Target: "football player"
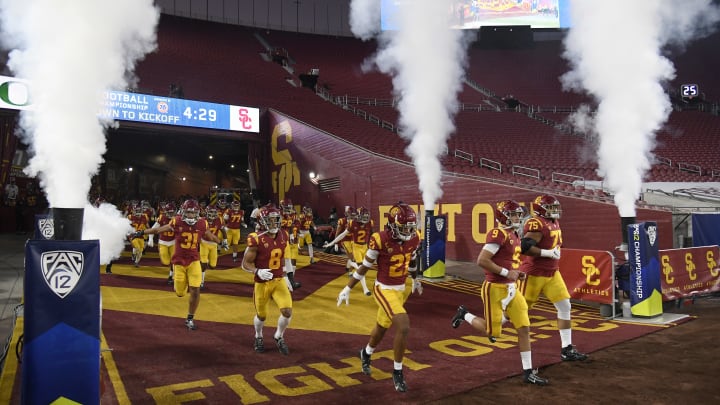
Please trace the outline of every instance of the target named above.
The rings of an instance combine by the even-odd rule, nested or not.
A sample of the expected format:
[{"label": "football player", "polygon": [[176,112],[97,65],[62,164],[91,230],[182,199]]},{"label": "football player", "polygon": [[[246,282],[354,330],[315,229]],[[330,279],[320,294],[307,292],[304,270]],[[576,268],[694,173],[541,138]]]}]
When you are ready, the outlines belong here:
[{"label": "football player", "polygon": [[[357,269],[357,264],[354,263],[354,259],[352,237],[348,229],[349,223],[356,217],[357,213],[356,209],[352,206],[345,206],[345,216],[338,219],[335,235],[340,235],[347,230],[349,232],[344,233],[344,237],[339,240],[344,250],[347,257],[346,267],[346,273],[350,274],[351,269]],[[328,243],[323,246],[325,247],[334,246],[336,252],[338,249],[336,244],[334,243]]]},{"label": "football player", "polygon": [[233,200],[227,213],[228,218],[226,223],[228,239],[229,244],[232,250],[233,263],[237,261],[237,256],[239,249],[239,245],[241,241],[241,227],[246,228],[247,226],[244,220],[245,211],[241,209],[240,201]]},{"label": "football player", "polygon": [[[145,213],[144,215],[143,208],[138,204],[137,204],[131,208],[131,214],[127,217],[135,231],[138,232],[142,231],[148,228],[149,219]],[[132,247],[132,260],[135,266],[138,267],[145,248],[145,241],[143,237],[132,237],[130,240]]]},{"label": "football player", "polygon": [[561,255],[562,233],[559,221],[562,212],[560,203],[556,197],[549,195],[540,195],[531,203],[532,217],[525,222],[521,242],[521,251],[525,256],[521,268],[529,276],[520,282],[520,291],[524,296],[530,308],[537,302],[540,293],[544,294],[553,304],[557,311],[557,322],[561,343],[561,360],[566,361],[582,361],[587,359],[587,355],[576,350],[572,343],[571,326],[571,308],[570,297],[565,283],[559,270],[559,260]]},{"label": "football player", "polygon": [[529,329],[530,323],[527,304],[523,296],[516,291],[517,286],[516,281],[524,279],[527,275],[520,271],[520,241],[517,232],[521,225],[523,209],[516,201],[507,200],[496,203],[495,216],[497,226],[486,233],[486,242],[479,254],[476,262],[486,273],[481,289],[481,297],[484,304],[484,319],[471,313],[461,304],[451,322],[452,328],[458,328],[464,320],[482,334],[488,337],[493,344],[502,333],[502,325],[506,314],[513,324],[518,334],[518,343],[525,382],[538,385],[547,385],[547,380],[539,377],[532,367],[531,344]]},{"label": "football player", "polygon": [[209,230],[207,221],[200,217],[200,206],[197,200],[189,199],[184,202],[181,209],[181,214],[172,218],[168,224],[159,227],[136,232],[133,236],[140,237],[146,234],[155,234],[172,231],[175,237],[175,250],[171,260],[174,270],[174,289],[178,297],[183,297],[189,291],[190,295],[188,313],[185,323],[188,330],[197,330],[194,320],[194,315],[197,310],[199,303],[202,272],[199,255],[199,242],[201,237],[221,244],[220,239]]},{"label": "football player", "polygon": [[338,307],[344,300],[347,306],[351,289],[362,279],[373,264],[377,263],[377,277],[373,291],[374,298],[379,308],[376,317],[376,324],[371,333],[367,346],[360,350],[361,370],[366,375],[371,375],[371,356],[391,325],[395,325],[395,337],[393,343],[393,356],[394,364],[392,377],[395,389],[399,392],[408,391],[403,372],[403,361],[410,324],[408,315],[404,307],[404,294],[406,279],[409,274],[412,278],[412,293],[422,294],[422,284],[417,278],[417,251],[420,241],[416,231],[417,220],[415,211],[407,204],[397,203],[388,212],[388,229],[373,233],[370,238],[366,255],[358,269],[353,273],[347,284],[339,294],[337,303]]},{"label": "football player", "polygon": [[294,275],[295,274],[297,258],[299,253],[299,245],[298,240],[300,224],[294,207],[291,200],[287,198],[280,201],[280,209],[282,213],[282,218],[281,227],[288,233],[289,238],[285,254],[285,270],[289,284],[290,291],[301,287],[301,283],[295,280]]},{"label": "football player", "polygon": [[222,247],[225,251],[229,250],[229,246],[227,238],[227,230],[223,218],[219,214],[216,205],[209,205],[206,209],[206,219],[208,223],[208,229],[219,238],[222,234],[222,243],[219,245],[210,239],[203,237],[200,244],[200,259],[202,270],[202,280],[200,286],[201,290],[205,288],[204,282],[207,268],[213,269],[217,266],[218,254],[218,246]]},{"label": "football player", "polygon": [[277,328],[274,334],[274,340],[279,351],[285,355],[289,355],[289,349],[284,339],[284,333],[290,322],[292,314],[292,298],[288,287],[289,283],[283,269],[283,258],[289,239],[288,233],[281,228],[281,213],[274,205],[269,204],[260,208],[260,213],[258,217],[259,230],[248,235],[247,244],[242,263],[243,269],[254,274],[254,288],[253,299],[256,312],[253,321],[255,331],[254,350],[259,353],[264,352],[263,328],[268,312],[268,304],[272,299],[281,311],[277,323]]},{"label": "football player", "polygon": [[[364,207],[358,208],[355,216],[349,223],[344,231],[340,234],[332,241],[326,244],[325,247],[333,246],[339,241],[344,239],[346,235],[350,235],[352,245],[351,250],[353,257],[351,266],[357,269],[359,263],[362,263],[368,248],[368,242],[374,226],[374,222],[370,218],[370,214],[368,209]],[[365,295],[370,296],[371,292],[368,288],[364,278],[360,281]]]},{"label": "football player", "polygon": [[[169,267],[169,275],[167,281],[168,285],[173,285],[173,268],[171,263],[171,259],[174,253],[175,247],[175,239],[173,231],[168,231],[159,234],[158,241],[158,252],[162,264]],[[168,202],[161,207],[160,213],[154,225],[153,223],[153,228],[157,228],[169,224],[171,219],[175,217],[176,210],[174,202]],[[152,234],[148,236],[148,247],[154,247],[154,235]]]},{"label": "football player", "polygon": [[310,264],[314,263],[314,257],[312,234],[311,235],[312,230],[315,226],[312,208],[307,203],[302,207],[302,212],[299,217],[300,226],[298,243],[301,250],[305,246],[307,246],[308,253]]}]

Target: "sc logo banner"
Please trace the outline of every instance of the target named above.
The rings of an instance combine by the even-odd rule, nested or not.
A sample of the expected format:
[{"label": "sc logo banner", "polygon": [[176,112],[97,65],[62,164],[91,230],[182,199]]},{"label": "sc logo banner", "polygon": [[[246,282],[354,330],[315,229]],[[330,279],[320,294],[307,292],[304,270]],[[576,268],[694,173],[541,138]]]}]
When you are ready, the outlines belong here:
[{"label": "sc logo banner", "polygon": [[82,274],[85,260],[83,252],[73,251],[48,251],[41,254],[40,261],[42,274],[45,281],[48,286],[56,295],[62,299],[72,292],[78,283]]}]

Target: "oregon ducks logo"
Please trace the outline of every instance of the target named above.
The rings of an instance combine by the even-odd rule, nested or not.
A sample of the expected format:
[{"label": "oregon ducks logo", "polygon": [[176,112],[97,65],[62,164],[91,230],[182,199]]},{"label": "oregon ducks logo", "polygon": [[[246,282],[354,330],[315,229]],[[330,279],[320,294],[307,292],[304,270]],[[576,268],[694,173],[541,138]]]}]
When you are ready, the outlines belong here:
[{"label": "oregon ducks logo", "polygon": [[74,251],[50,251],[42,253],[40,260],[42,273],[45,281],[52,291],[62,299],[72,292],[79,280],[83,270],[84,264],[84,256],[82,252]]}]

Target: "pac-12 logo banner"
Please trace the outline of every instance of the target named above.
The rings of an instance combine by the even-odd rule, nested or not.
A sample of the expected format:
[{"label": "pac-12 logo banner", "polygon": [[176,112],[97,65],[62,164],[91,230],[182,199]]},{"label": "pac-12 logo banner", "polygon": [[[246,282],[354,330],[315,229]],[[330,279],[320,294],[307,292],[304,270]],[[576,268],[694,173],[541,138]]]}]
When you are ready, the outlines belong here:
[{"label": "pac-12 logo banner", "polygon": [[78,283],[82,274],[84,265],[84,256],[82,252],[74,251],[49,251],[41,253],[40,263],[42,272],[44,279],[48,286],[56,295],[62,299],[72,292],[75,287]]},{"label": "pac-12 logo banner", "polygon": [[29,405],[57,403],[100,404],[100,323],[99,240],[50,240],[36,239],[27,241],[25,248],[23,347],[22,353],[21,382],[22,403]]},{"label": "pac-12 logo banner", "polygon": [[446,235],[447,217],[443,215],[433,216],[435,215],[426,215],[425,222],[425,233],[423,262],[422,267],[425,269],[423,275],[428,278],[443,277],[445,274],[445,247]]}]

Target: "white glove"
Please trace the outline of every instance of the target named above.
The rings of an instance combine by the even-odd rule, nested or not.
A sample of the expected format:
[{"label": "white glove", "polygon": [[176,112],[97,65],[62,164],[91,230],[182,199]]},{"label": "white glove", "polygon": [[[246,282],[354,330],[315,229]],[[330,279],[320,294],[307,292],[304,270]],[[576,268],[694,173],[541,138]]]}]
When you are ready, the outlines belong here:
[{"label": "white glove", "polygon": [[290,243],[294,243],[295,239],[295,236],[292,234],[290,234],[289,237],[289,241]]},{"label": "white glove", "polygon": [[229,249],[228,239],[227,241],[227,239],[223,239],[221,243],[221,247],[226,251],[230,250]]},{"label": "white glove", "polygon": [[334,245],[334,251],[337,252],[339,251],[339,249],[338,245]]},{"label": "white glove", "polygon": [[148,247],[154,247],[154,235],[150,234],[148,240]]},{"label": "white glove", "polygon": [[423,289],[423,288],[422,284],[420,280],[416,278],[417,279],[412,279],[413,284],[412,285],[412,289],[411,293],[415,293],[417,290],[418,294],[418,295],[422,295]]},{"label": "white glove", "polygon": [[256,272],[257,276],[262,280],[266,280],[264,281],[270,280],[274,277],[270,269],[257,269]]},{"label": "white glove", "polygon": [[292,284],[287,276],[285,276],[283,277],[285,281],[289,291],[292,292],[294,291]]},{"label": "white glove", "polygon": [[554,259],[560,259],[561,255],[560,248],[561,247],[557,246],[551,250],[541,249],[540,256],[542,257]]},{"label": "white glove", "polygon": [[246,223],[243,222],[242,225],[243,228],[247,228],[248,227]]},{"label": "white glove", "polygon": [[345,301],[345,305],[349,305],[349,301],[350,289],[348,286],[345,286],[338,296],[337,302],[337,306],[341,305],[342,301]]},{"label": "white glove", "polygon": [[327,248],[333,245],[330,244],[330,242],[326,242],[323,244],[323,248]]},{"label": "white glove", "polygon": [[351,267],[352,267],[356,270],[360,269],[359,268],[359,265],[353,261],[350,262]]}]

